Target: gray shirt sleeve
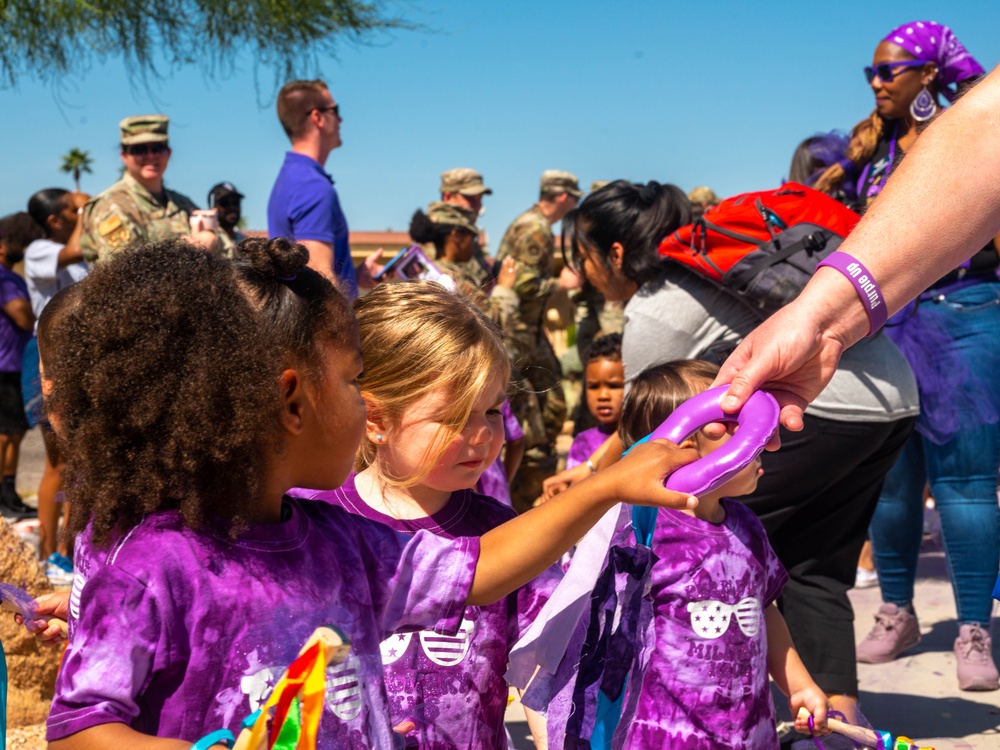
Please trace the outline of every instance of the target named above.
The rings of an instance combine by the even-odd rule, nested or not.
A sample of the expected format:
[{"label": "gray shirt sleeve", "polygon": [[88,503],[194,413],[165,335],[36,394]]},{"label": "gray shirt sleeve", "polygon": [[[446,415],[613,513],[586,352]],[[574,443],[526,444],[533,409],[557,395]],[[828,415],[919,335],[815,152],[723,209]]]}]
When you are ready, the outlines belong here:
[{"label": "gray shirt sleeve", "polygon": [[[626,305],[622,355],[627,389],[638,374],[649,367],[673,360],[702,357],[708,349],[730,341],[734,346],[761,322],[753,312],[725,290],[681,268],[667,268],[662,276],[643,285]],[[807,409],[807,413],[834,421],[857,422],[888,422],[919,414],[918,392],[913,374],[901,353],[885,335],[857,343],[846,352],[831,382]]]}]

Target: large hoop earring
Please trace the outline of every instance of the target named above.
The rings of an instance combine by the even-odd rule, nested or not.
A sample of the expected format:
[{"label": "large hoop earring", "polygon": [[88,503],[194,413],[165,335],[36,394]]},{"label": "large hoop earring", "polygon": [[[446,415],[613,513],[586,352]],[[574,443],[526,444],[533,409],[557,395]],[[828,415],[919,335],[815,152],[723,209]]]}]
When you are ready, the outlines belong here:
[{"label": "large hoop earring", "polygon": [[910,113],[914,120],[918,122],[924,122],[932,118],[937,111],[938,107],[933,97],[925,85],[922,90],[912,102],[909,108]]}]

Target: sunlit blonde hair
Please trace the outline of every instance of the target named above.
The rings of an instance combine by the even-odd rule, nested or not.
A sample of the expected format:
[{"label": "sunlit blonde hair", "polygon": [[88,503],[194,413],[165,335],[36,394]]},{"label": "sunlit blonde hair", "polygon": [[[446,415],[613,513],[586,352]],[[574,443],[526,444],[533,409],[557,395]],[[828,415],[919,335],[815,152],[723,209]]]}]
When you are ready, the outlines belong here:
[{"label": "sunlit blonde hair", "polygon": [[392,476],[378,460],[378,446],[366,439],[361,442],[356,458],[357,471],[373,466],[383,481],[392,486],[412,486],[427,476],[448,445],[464,427],[475,403],[489,383],[499,375],[506,384],[510,377],[510,366],[498,328],[480,311],[462,297],[432,282],[409,281],[382,285],[355,303],[363,362],[363,373],[360,380],[362,396],[376,403],[383,419],[390,425],[399,424],[406,410],[426,394],[437,391],[448,392],[447,408],[437,418],[441,426],[432,444],[427,447],[418,475],[410,477]]}]

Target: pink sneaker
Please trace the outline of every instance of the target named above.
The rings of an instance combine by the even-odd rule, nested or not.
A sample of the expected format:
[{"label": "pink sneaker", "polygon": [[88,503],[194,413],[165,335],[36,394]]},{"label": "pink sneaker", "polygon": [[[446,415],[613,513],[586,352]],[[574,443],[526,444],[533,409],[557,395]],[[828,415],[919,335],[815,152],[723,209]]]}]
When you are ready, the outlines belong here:
[{"label": "pink sneaker", "polygon": [[891,603],[883,603],[875,616],[876,624],[856,649],[858,662],[872,664],[891,662],[902,652],[918,643],[921,637],[917,620],[915,616]]},{"label": "pink sneaker", "polygon": [[960,625],[960,636],[955,640],[954,651],[957,662],[957,673],[960,689],[964,691],[990,691],[1000,689],[1000,677],[992,656],[992,641],[988,633],[977,624]]}]

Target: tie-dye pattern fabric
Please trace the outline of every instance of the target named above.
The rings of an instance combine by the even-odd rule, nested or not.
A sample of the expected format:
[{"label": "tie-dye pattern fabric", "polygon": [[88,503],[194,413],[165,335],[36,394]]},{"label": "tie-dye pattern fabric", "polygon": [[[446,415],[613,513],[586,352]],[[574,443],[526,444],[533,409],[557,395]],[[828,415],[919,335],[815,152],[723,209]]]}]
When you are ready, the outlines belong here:
[{"label": "tie-dye pattern fabric", "polygon": [[614,736],[614,748],[673,748],[689,750],[728,748],[778,748],[774,712],[769,690],[764,610],[779,596],[788,576],[769,544],[762,525],[746,507],[735,501],[723,500],[727,520],[718,526],[671,509],[659,509],[652,547],[658,559],[653,565],[650,594],[654,612],[630,677],[622,719]]},{"label": "tie-dye pattern fabric", "polygon": [[[486,607],[467,607],[457,637],[445,637],[429,631],[392,636],[381,644],[392,724],[411,719],[418,728],[407,737],[408,745],[426,750],[450,748],[501,750],[507,747],[503,721],[509,691],[504,678],[509,650],[538,614],[562,576],[555,566],[502,601]],[[444,508],[428,518],[400,520],[383,514],[368,506],[356,491],[353,475],[340,489],[313,495],[313,499],[336,504],[348,511],[378,521],[404,533],[429,532],[445,538],[478,536],[516,516],[514,512],[494,500],[465,489],[453,494]]]},{"label": "tie-dye pattern fabric", "polygon": [[586,462],[595,451],[613,434],[614,430],[606,431],[603,427],[599,426],[581,432],[575,437],[567,456],[566,468],[569,469]]},{"label": "tie-dye pattern fabric", "polygon": [[192,742],[223,726],[237,733],[242,719],[262,704],[278,678],[316,627],[330,623],[342,628],[353,644],[347,661],[328,670],[327,692],[318,747],[391,748],[393,742],[382,672],[380,643],[392,633],[431,628],[445,635],[459,632],[478,557],[478,538],[446,540],[425,532],[409,537],[325,504],[289,499],[284,502],[284,522],[250,527],[235,540],[185,528],[176,512],[152,514],[107,550],[93,550],[85,532],[76,543],[77,574],[71,598],[71,632],[48,722],[48,740],[56,740],[100,724],[122,722],[142,733]]}]

